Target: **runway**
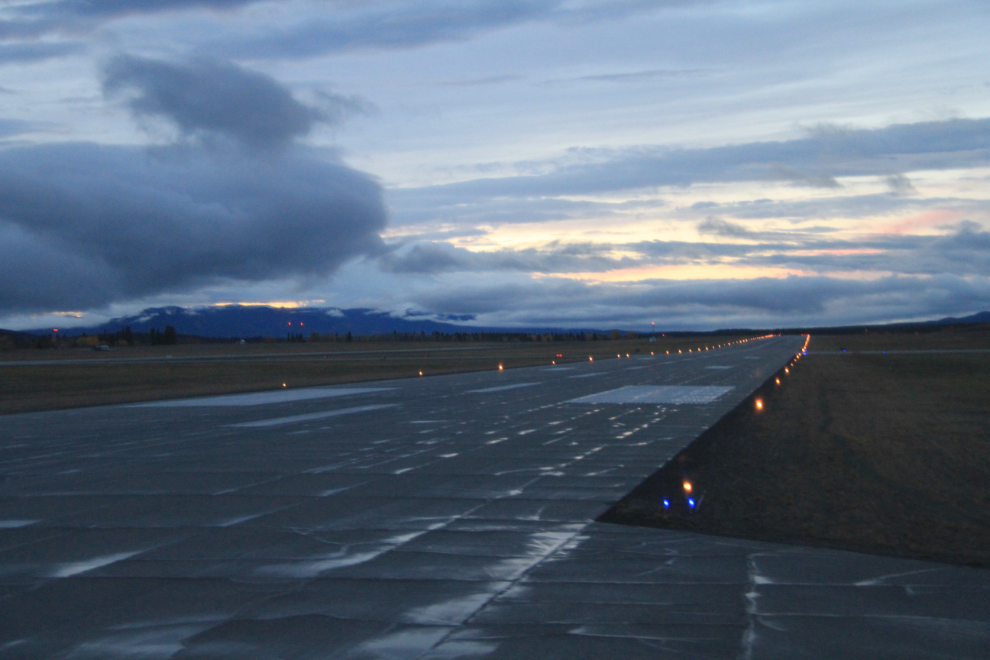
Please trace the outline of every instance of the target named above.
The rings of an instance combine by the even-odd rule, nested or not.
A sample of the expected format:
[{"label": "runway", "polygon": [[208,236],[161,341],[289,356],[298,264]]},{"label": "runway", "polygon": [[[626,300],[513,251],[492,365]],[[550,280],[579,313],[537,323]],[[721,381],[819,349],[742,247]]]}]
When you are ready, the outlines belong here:
[{"label": "runway", "polygon": [[793,336],[761,339],[730,347],[675,355],[634,354],[611,360],[384,382],[0,417],[0,658],[569,658],[985,658],[990,650],[990,576],[986,570],[598,523],[594,519],[746,397],[797,353],[805,340]]}]

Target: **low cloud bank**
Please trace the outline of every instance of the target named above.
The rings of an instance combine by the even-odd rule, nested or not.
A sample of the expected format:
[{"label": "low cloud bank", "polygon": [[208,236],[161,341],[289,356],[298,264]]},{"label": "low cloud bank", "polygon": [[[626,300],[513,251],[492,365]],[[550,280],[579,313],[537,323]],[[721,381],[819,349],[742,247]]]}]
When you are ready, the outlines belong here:
[{"label": "low cloud bank", "polygon": [[456,272],[587,273],[664,266],[723,266],[790,269],[810,273],[874,273],[879,274],[980,276],[990,272],[990,234],[977,223],[965,221],[943,228],[943,234],[928,235],[872,234],[853,240],[828,237],[826,233],[791,231],[750,231],[739,225],[711,216],[697,224],[699,234],[747,241],[732,242],[645,240],[632,243],[550,243],[540,248],[472,251],[443,242],[417,241],[391,246],[376,261],[387,273],[431,275]]},{"label": "low cloud bank", "polygon": [[883,322],[957,316],[990,308],[990,279],[939,275],[931,277],[899,276],[863,281],[826,277],[759,278],[747,280],[646,281],[633,283],[587,283],[568,279],[546,278],[531,281],[511,277],[483,280],[463,277],[409,295],[412,303],[422,309],[448,313],[474,315],[482,325],[537,325],[552,322],[556,326],[648,328],[651,321],[667,329],[711,329],[735,327],[791,327]]}]

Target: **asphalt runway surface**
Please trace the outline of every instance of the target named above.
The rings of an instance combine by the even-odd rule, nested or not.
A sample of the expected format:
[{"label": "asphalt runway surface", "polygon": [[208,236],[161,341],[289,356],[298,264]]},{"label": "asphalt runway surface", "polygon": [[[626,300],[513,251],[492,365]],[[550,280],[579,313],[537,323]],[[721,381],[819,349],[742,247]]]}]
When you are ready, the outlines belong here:
[{"label": "asphalt runway surface", "polygon": [[782,367],[803,345],[802,337],[774,337],[709,351],[361,384],[0,417],[0,658],[509,658],[985,658],[990,656],[990,572],[930,563],[593,522],[600,515]]}]

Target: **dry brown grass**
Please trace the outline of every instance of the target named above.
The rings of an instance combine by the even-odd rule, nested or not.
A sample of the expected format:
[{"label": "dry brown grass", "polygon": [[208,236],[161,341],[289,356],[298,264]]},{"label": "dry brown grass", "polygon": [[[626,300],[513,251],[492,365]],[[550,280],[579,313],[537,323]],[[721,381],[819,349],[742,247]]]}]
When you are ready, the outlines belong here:
[{"label": "dry brown grass", "polygon": [[808,348],[813,351],[833,351],[845,348],[849,351],[917,350],[949,350],[990,349],[990,327],[983,325],[962,325],[958,326],[948,326],[932,332],[900,333],[874,331],[862,333],[838,335],[822,335],[814,337],[814,344]]},{"label": "dry brown grass", "polygon": [[[879,354],[814,355],[814,350],[844,346],[850,350],[915,350],[987,347],[990,335],[985,331],[929,336],[894,336],[875,342],[873,338],[825,337],[811,339],[811,356],[800,361],[778,389],[772,382],[764,393],[765,412],[756,414],[750,399],[611,511],[610,521],[685,529],[714,534],[834,547],[868,552],[990,567],[990,353]],[[662,509],[659,499],[674,496],[684,474],[695,481],[705,497],[696,512]]]}]

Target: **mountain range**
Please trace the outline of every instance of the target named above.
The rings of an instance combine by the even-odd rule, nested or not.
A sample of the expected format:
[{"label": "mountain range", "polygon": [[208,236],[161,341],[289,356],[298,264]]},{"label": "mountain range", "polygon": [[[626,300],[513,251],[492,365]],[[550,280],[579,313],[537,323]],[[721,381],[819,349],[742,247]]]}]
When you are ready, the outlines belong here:
[{"label": "mountain range", "polygon": [[[356,336],[376,334],[409,333],[502,332],[502,329],[472,326],[468,327],[421,317],[413,313],[398,317],[378,310],[359,308],[348,309],[332,308],[279,308],[267,306],[224,305],[213,307],[192,308],[174,307],[148,308],[136,315],[123,317],[95,326],[66,328],[62,331],[67,335],[112,333],[129,326],[134,333],[147,333],[153,329],[161,331],[168,326],[173,326],[178,334],[211,338],[286,337],[288,333],[308,335],[312,333],[345,335],[349,332]],[[31,334],[50,334],[52,329],[27,330]],[[509,332],[532,332],[528,329],[514,329]],[[452,320],[471,320],[473,317],[457,317]]]},{"label": "mountain range", "polygon": [[[168,326],[173,326],[178,334],[214,338],[285,337],[288,333],[309,335],[313,332],[345,335],[349,332],[356,336],[397,333],[514,332],[581,332],[574,329],[546,328],[503,328],[467,326],[435,320],[416,313],[409,313],[400,317],[379,310],[360,308],[280,308],[256,305],[225,305],[212,307],[191,308],[175,307],[148,308],[136,315],[117,318],[99,325],[62,329],[65,335],[113,333],[129,326],[134,333],[147,333],[153,329],[161,331]],[[985,311],[964,317],[951,317],[925,322],[862,326],[855,327],[885,328],[893,329],[920,326],[990,323],[990,311]],[[47,335],[52,332],[51,327],[17,332],[0,330],[11,336]],[[471,321],[473,317],[446,317],[455,321]],[[820,332],[826,328],[815,328]]]}]

